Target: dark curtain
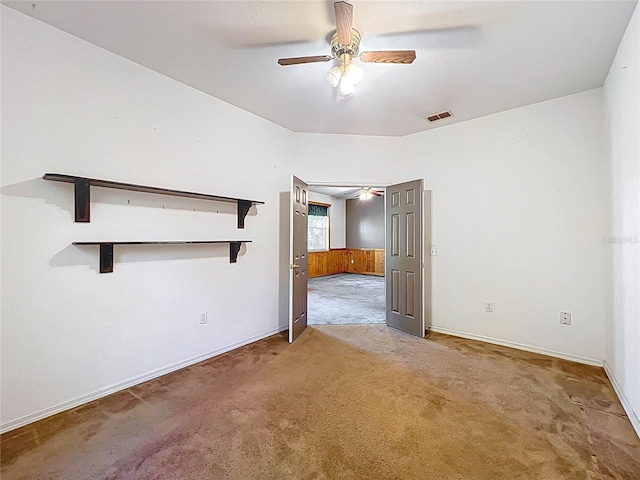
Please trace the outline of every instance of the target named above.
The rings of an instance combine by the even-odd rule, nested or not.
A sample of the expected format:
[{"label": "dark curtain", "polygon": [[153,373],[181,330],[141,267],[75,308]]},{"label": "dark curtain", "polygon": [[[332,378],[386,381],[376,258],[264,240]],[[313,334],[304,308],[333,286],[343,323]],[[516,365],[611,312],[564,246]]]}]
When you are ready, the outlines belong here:
[{"label": "dark curtain", "polygon": [[309,203],[308,214],[310,216],[328,216],[328,207],[326,206],[318,205]]}]

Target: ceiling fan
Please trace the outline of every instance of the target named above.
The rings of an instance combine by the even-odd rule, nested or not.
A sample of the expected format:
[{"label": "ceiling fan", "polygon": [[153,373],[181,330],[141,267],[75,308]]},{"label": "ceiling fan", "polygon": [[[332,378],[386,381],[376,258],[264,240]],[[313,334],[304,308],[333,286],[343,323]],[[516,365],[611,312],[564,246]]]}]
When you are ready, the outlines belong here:
[{"label": "ceiling fan", "polygon": [[331,55],[324,55],[288,58],[282,58],[277,61],[282,66],[329,61],[339,59],[339,65],[333,68],[327,73],[326,78],[332,87],[339,87],[340,96],[347,96],[353,93],[355,85],[362,79],[363,71],[360,67],[351,63],[352,58],[359,58],[361,62],[378,63],[411,64],[417,56],[414,50],[377,51],[359,52],[360,34],[356,29],[352,28],[353,16],[353,6],[347,2],[342,1],[334,3],[337,30],[331,38]]},{"label": "ceiling fan", "polygon": [[379,197],[384,195],[384,190],[375,189],[371,187],[364,187],[361,191],[356,197],[365,200],[375,197]]}]

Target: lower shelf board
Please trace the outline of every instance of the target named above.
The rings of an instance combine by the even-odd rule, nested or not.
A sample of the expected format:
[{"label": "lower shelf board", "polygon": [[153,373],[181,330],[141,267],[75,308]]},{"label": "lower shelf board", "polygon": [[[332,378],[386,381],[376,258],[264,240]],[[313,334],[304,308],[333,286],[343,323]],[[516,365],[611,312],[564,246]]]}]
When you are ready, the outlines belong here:
[{"label": "lower shelf board", "polygon": [[89,246],[98,245],[100,248],[100,273],[109,273],[113,272],[113,255],[114,245],[177,245],[200,244],[229,244],[230,248],[229,253],[230,263],[236,263],[238,254],[243,243],[251,243],[251,240],[213,240],[211,241],[118,241],[114,242],[106,241],[78,242],[73,242],[73,245],[80,246]]}]

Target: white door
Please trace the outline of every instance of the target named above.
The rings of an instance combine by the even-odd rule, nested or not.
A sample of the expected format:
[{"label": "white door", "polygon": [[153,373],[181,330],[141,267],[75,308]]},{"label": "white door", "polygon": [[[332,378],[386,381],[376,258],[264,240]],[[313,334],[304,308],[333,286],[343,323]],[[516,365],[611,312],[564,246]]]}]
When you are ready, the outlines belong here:
[{"label": "white door", "polygon": [[289,320],[289,342],[293,342],[305,329],[307,325],[307,318],[308,248],[307,244],[308,212],[308,185],[296,177],[292,176],[290,196],[290,253],[289,258],[290,280],[289,287],[290,297]]},{"label": "white door", "polygon": [[423,284],[423,180],[416,180],[386,187],[385,199],[385,233],[386,241],[385,264],[386,304],[386,321],[387,325],[421,337],[425,335],[425,327],[423,311]]}]

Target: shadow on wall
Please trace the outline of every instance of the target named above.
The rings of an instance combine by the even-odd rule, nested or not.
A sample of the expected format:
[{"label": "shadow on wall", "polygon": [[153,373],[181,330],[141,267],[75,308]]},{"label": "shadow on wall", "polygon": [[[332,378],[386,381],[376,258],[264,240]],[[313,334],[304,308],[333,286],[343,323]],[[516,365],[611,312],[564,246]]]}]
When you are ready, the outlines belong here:
[{"label": "shadow on wall", "polygon": [[[91,203],[100,203],[151,208],[185,210],[208,212],[219,214],[237,214],[237,207],[235,203],[229,203],[203,200],[199,199],[121,190],[99,187],[91,187]],[[1,191],[3,195],[15,196],[44,199],[47,204],[53,204],[68,212],[73,222],[74,216],[74,184],[43,180],[41,177],[30,180],[2,187]],[[249,217],[257,215],[257,209],[253,204],[248,213]],[[223,195],[225,193],[213,192],[210,194]]]},{"label": "shadow on wall", "polygon": [[0,191],[4,195],[44,199],[46,203],[56,205],[70,214],[70,218],[73,222],[74,216],[74,200],[73,185],[50,182],[45,181],[41,177],[30,180],[2,187]]},{"label": "shadow on wall", "polygon": [[[154,208],[202,211],[237,216],[236,203],[227,203],[119,190],[96,187],[91,187],[91,202]],[[114,245],[114,272],[118,263],[143,262],[192,259],[215,257],[229,257],[229,244],[186,244],[184,245]],[[49,181],[40,178],[30,180],[2,187],[0,191],[3,195],[43,199],[46,203],[54,205],[69,213],[70,222],[74,221],[74,185]],[[90,269],[99,272],[99,246],[77,246],[70,244],[50,258],[49,265],[56,267],[79,266],[88,265]],[[247,248],[246,243],[242,245],[238,256],[245,255]],[[257,215],[257,208],[252,206],[248,215]],[[110,240],[102,238],[95,240]]]}]

